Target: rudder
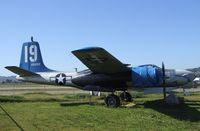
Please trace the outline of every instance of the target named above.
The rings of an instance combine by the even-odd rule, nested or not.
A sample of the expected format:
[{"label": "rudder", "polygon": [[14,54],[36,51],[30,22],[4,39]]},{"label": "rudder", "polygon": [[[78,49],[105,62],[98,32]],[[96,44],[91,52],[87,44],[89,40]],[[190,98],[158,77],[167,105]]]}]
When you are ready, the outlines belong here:
[{"label": "rudder", "polygon": [[31,40],[32,40],[31,42],[27,42],[23,44],[22,49],[21,55],[20,68],[33,72],[44,72],[53,71],[49,69],[44,65],[40,49],[39,43],[35,41],[34,42],[32,37]]}]

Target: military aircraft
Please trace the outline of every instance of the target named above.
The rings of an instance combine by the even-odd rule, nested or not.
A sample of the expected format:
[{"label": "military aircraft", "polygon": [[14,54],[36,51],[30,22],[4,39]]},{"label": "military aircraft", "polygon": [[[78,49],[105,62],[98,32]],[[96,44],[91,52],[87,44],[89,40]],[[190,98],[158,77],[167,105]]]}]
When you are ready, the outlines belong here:
[{"label": "military aircraft", "polygon": [[[31,37],[31,42],[25,42],[22,47],[21,57],[21,61],[19,67],[15,66],[10,66],[4,67],[7,69],[17,74],[17,79],[23,81],[37,83],[58,85],[69,86],[75,87],[84,90],[90,91],[111,92],[105,99],[106,106],[112,107],[116,107],[120,106],[121,101],[132,101],[132,95],[127,91],[133,87],[137,88],[148,87],[163,87],[164,99],[166,98],[166,87],[171,87],[184,86],[193,82],[195,76],[192,72],[185,70],[165,69],[164,63],[162,63],[162,68],[152,64],[143,65],[135,67],[131,67],[130,64],[125,64],[120,61],[104,49],[100,47],[92,47],[80,49],[71,52],[84,64],[89,68],[85,70],[77,72],[78,71],[70,72],[64,72],[52,70],[48,68],[44,65],[40,49],[39,43],[35,41]],[[123,91],[119,96],[114,93],[117,91]]]}]

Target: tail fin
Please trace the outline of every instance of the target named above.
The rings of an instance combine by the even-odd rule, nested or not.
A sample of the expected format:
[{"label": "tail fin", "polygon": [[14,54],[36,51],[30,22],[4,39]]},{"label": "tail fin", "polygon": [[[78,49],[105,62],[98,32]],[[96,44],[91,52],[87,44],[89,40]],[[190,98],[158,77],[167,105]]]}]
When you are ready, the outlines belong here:
[{"label": "tail fin", "polygon": [[32,42],[27,42],[23,44],[22,49],[21,55],[20,68],[33,72],[44,72],[53,71],[49,69],[44,65],[40,49],[39,43],[35,41],[33,41],[33,38],[31,38]]}]

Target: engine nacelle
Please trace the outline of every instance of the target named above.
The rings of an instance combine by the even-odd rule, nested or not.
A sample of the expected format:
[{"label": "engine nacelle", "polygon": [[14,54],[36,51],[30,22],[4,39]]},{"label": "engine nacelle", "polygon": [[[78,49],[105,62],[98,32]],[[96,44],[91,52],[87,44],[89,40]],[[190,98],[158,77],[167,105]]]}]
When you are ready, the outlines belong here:
[{"label": "engine nacelle", "polygon": [[162,83],[162,69],[154,65],[144,65],[137,67],[133,67],[132,70],[132,83],[134,87],[156,87],[161,85]]}]

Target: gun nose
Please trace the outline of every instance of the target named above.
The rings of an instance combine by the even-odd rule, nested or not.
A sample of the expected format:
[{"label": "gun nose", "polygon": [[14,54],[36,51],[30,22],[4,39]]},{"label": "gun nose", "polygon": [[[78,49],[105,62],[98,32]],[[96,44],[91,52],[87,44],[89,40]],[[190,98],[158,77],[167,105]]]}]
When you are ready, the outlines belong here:
[{"label": "gun nose", "polygon": [[186,77],[188,80],[188,82],[193,82],[195,78],[195,74],[194,73],[190,73],[186,75],[183,76]]}]

